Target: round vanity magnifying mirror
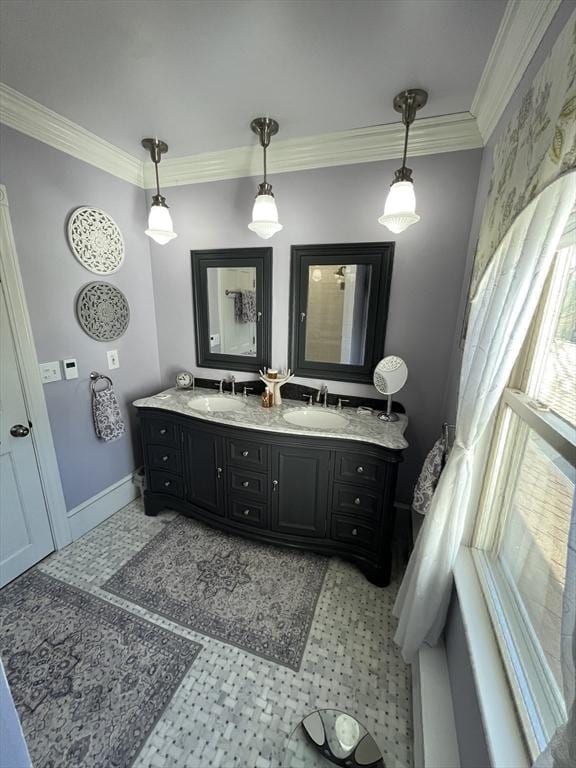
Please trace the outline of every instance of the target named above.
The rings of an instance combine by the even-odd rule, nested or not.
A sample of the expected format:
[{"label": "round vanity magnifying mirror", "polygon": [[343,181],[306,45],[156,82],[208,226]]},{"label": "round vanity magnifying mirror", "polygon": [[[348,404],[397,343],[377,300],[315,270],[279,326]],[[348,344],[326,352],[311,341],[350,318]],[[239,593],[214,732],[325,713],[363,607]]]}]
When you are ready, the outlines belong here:
[{"label": "round vanity magnifying mirror", "polygon": [[377,417],[382,421],[391,422],[398,420],[398,415],[392,411],[392,395],[399,391],[405,385],[408,374],[408,370],[404,361],[399,356],[387,356],[378,363],[374,371],[373,378],[374,385],[378,392],[387,396],[387,407],[386,411],[380,412]]}]

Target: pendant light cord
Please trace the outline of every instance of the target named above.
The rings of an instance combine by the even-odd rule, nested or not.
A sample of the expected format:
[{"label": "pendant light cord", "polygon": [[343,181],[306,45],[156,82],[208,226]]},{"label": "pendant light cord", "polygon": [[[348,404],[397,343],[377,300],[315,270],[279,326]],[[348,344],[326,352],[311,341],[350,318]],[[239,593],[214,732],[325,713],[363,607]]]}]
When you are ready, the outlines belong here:
[{"label": "pendant light cord", "polygon": [[402,170],[403,172],[406,168],[407,151],[408,143],[409,128],[409,124],[407,122],[406,127],[404,142],[403,157],[402,166]]},{"label": "pendant light cord", "polygon": [[263,180],[265,185],[267,182],[267,148],[265,145],[263,148],[263,158],[264,174],[264,178]]},{"label": "pendant light cord", "polygon": [[157,196],[160,196],[159,180],[158,163],[157,161],[154,162],[155,170],[155,174],[157,190]]}]

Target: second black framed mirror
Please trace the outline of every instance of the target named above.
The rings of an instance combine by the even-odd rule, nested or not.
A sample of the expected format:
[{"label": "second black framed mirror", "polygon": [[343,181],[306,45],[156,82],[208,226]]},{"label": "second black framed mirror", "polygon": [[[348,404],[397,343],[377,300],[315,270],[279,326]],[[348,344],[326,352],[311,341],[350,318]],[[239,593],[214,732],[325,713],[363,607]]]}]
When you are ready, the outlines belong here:
[{"label": "second black framed mirror", "polygon": [[271,352],[272,260],[272,248],[250,248],[191,251],[196,333],[196,362],[199,367],[255,372],[269,364]]},{"label": "second black framed mirror", "polygon": [[383,357],[393,260],[394,242],[307,245],[291,246],[291,261],[290,366],[296,375],[310,378],[371,383],[373,370],[378,361]]}]

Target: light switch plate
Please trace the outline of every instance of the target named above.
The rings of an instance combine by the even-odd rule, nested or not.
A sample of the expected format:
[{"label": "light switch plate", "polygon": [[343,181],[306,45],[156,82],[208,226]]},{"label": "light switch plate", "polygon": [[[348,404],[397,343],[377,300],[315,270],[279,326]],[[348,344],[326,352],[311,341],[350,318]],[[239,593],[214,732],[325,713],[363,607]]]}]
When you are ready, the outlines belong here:
[{"label": "light switch plate", "polygon": [[108,368],[109,370],[116,369],[120,367],[118,351],[116,350],[107,350]]},{"label": "light switch plate", "polygon": [[39,365],[41,380],[43,384],[61,380],[61,370],[59,361],[55,361],[51,362],[43,363]]}]

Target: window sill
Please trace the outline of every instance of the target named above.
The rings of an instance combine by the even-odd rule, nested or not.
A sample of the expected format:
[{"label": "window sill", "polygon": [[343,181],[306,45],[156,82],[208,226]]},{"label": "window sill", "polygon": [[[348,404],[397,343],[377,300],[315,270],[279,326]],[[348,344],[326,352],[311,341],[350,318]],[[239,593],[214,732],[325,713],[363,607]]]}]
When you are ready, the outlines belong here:
[{"label": "window sill", "polygon": [[461,610],[487,743],[493,768],[527,768],[531,765],[499,650],[471,552],[468,547],[461,547],[454,570],[455,585]]}]

